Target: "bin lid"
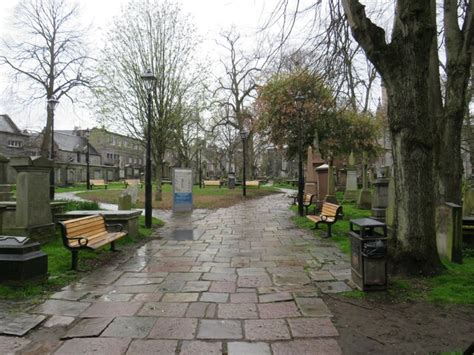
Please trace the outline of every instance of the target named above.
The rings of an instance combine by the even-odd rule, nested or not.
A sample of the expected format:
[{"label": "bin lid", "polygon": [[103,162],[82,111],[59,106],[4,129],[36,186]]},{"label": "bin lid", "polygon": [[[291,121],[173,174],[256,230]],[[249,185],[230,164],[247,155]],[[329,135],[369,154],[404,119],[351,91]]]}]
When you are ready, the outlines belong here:
[{"label": "bin lid", "polygon": [[358,219],[351,219],[350,222],[351,223],[354,225],[361,227],[384,227],[385,225],[385,223],[379,221],[374,219],[368,218],[362,218]]}]

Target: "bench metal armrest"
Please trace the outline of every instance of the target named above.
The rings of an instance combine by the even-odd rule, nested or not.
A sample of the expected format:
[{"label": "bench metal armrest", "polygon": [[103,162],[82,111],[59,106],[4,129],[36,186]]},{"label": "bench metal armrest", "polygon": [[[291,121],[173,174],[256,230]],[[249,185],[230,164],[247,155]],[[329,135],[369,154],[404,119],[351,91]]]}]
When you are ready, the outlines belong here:
[{"label": "bench metal armrest", "polygon": [[88,239],[85,237],[68,237],[68,240],[77,240],[79,244],[80,247],[84,247],[88,245]]},{"label": "bench metal armrest", "polygon": [[322,222],[326,222],[328,218],[329,217],[325,215],[321,215],[319,216]]},{"label": "bench metal armrest", "polygon": [[122,232],[123,230],[123,225],[119,224],[106,224],[106,228],[107,230],[111,230],[115,232]]}]

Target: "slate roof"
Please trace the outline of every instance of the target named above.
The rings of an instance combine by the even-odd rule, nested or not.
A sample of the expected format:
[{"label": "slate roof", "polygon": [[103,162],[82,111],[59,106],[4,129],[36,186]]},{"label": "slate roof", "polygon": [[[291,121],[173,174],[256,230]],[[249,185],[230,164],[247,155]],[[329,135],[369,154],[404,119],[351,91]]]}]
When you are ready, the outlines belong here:
[{"label": "slate roof", "polygon": [[[74,152],[78,150],[84,152],[87,144],[87,139],[83,137],[78,136],[73,133],[73,131],[54,131],[54,140],[59,150]],[[96,149],[90,144],[90,154],[95,155],[99,155]]]},{"label": "slate roof", "polygon": [[20,135],[25,135],[16,125],[13,121],[8,115],[4,114],[0,115],[0,132],[5,132]]}]

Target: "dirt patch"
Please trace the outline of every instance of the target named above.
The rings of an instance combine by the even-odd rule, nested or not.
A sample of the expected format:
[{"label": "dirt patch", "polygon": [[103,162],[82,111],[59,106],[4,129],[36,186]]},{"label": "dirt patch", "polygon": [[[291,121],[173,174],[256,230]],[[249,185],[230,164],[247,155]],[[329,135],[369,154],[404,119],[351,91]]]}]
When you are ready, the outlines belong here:
[{"label": "dirt patch", "polygon": [[465,351],[474,341],[474,306],[449,306],[429,304],[424,302],[413,302],[393,303],[370,300],[366,298],[358,299],[330,295],[325,297],[325,301],[334,315],[333,321],[340,334],[339,343],[345,354],[366,354],[370,353],[397,354],[422,353],[454,351]]}]

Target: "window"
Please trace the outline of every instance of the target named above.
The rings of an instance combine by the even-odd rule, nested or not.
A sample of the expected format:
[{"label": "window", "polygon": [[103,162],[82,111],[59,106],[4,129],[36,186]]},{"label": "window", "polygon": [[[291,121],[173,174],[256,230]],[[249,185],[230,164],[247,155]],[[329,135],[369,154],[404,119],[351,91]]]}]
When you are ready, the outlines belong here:
[{"label": "window", "polygon": [[17,140],[8,140],[8,147],[15,148],[21,148],[22,146],[22,142]]},{"label": "window", "polygon": [[80,163],[81,161],[81,156],[80,152],[75,153],[77,154],[77,162]]},{"label": "window", "polygon": [[133,158],[131,157],[128,158],[128,162],[129,164],[133,163]]}]

